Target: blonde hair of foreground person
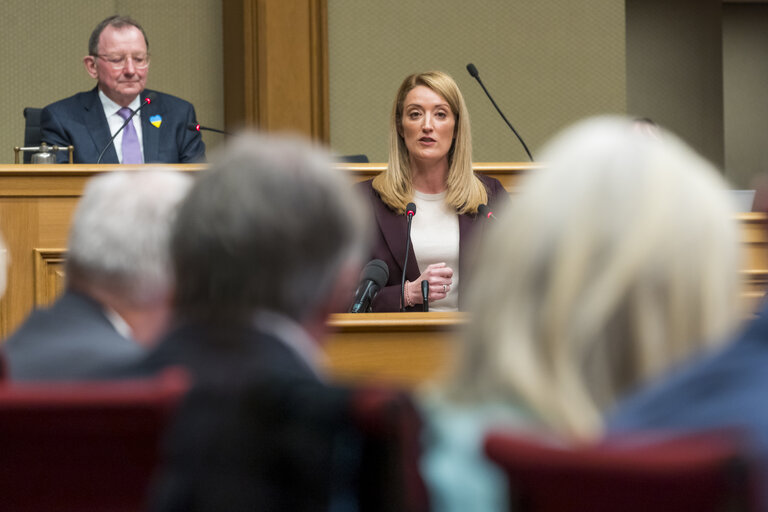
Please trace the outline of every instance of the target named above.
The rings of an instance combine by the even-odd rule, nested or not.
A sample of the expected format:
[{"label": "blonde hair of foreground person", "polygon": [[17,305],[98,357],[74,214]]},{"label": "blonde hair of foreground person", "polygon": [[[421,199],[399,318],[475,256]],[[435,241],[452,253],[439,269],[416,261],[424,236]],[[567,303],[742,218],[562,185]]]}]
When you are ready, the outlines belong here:
[{"label": "blonde hair of foreground person", "polygon": [[674,136],[664,132],[659,139],[638,134],[626,119],[600,118],[581,122],[555,139],[541,157],[546,166],[529,174],[510,207],[494,224],[476,264],[477,272],[468,291],[472,319],[465,333],[455,370],[447,385],[447,397],[455,401],[505,401],[521,406],[554,432],[573,438],[591,438],[601,433],[601,412],[634,386],[654,377],[694,351],[724,339],[740,319],[739,303],[741,254],[737,220],[724,182],[716,170]]},{"label": "blonde hair of foreground person", "polygon": [[410,75],[404,79],[398,90],[390,117],[389,152],[387,170],[374,177],[373,186],[385,203],[398,213],[404,213],[407,205],[413,199],[412,172],[410,157],[403,136],[402,120],[405,100],[409,92],[416,87],[425,86],[438,94],[447,102],[455,118],[454,139],[453,144],[448,154],[449,169],[446,184],[447,188],[446,203],[456,209],[459,214],[474,213],[480,205],[488,202],[486,190],[482,183],[474,174],[472,164],[472,146],[469,116],[464,99],[458,86],[452,77],[440,71],[430,71]]}]

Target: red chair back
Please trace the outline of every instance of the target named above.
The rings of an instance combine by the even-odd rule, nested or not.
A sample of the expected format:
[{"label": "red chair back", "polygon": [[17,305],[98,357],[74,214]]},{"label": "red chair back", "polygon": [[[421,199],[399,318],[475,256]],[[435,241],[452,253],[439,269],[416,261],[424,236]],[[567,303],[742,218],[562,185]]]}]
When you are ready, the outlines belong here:
[{"label": "red chair back", "polygon": [[508,433],[490,432],[485,439],[485,453],[504,470],[509,480],[512,510],[536,512],[639,512],[643,511],[664,512],[750,511],[759,509],[755,470],[733,433],[715,432],[649,441],[650,437],[642,436],[591,445],[568,447],[537,439],[518,437]]},{"label": "red chair back", "polygon": [[144,509],[148,485],[159,458],[159,445],[176,403],[187,388],[187,378],[176,370],[152,379],[131,381],[66,383],[0,384],[0,508],[17,512],[35,511],[58,512],[135,512]]}]

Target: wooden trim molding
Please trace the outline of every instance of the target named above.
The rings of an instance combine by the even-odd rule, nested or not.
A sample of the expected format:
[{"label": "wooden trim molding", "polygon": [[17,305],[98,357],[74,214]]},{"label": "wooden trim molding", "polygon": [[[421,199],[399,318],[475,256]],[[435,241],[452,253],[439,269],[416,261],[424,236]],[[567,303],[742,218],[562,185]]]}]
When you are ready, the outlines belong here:
[{"label": "wooden trim molding", "polygon": [[251,126],[266,131],[289,131],[303,134],[326,143],[330,140],[329,125],[327,0],[236,0],[223,2],[225,124],[229,131]]},{"label": "wooden trim molding", "polygon": [[65,287],[65,275],[64,264],[66,257],[66,249],[34,249],[34,286],[35,308],[45,307],[52,303],[63,291]]}]

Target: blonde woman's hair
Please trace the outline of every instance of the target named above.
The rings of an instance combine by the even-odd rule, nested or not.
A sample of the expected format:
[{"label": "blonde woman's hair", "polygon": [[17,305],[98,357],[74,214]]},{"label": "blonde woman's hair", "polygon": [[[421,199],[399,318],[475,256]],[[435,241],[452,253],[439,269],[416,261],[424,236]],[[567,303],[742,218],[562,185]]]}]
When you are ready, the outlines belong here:
[{"label": "blonde woman's hair", "polygon": [[488,234],[467,297],[472,320],[463,336],[458,362],[445,390],[454,400],[507,400],[521,405],[555,432],[577,438],[589,438],[601,433],[603,411],[635,386],[657,376],[695,351],[726,339],[742,316],[738,306],[742,258],[737,219],[725,183],[715,168],[671,134],[660,131],[660,138],[640,135],[626,119],[598,118],[578,124],[554,140],[541,157],[546,167],[532,172],[521,185],[519,193]]},{"label": "blonde woman's hair", "polygon": [[404,213],[407,205],[413,198],[413,190],[409,154],[402,135],[402,121],[404,101],[408,93],[417,86],[425,86],[444,98],[450,107],[455,118],[454,141],[448,155],[449,169],[446,186],[447,190],[445,201],[460,214],[476,212],[479,205],[487,203],[487,193],[483,184],[474,174],[472,166],[472,148],[469,116],[464,99],[455,81],[448,75],[439,71],[429,71],[423,73],[413,74],[405,78],[398,90],[392,110],[390,120],[389,158],[387,170],[374,178],[373,186],[379,193],[384,203],[398,213]]}]

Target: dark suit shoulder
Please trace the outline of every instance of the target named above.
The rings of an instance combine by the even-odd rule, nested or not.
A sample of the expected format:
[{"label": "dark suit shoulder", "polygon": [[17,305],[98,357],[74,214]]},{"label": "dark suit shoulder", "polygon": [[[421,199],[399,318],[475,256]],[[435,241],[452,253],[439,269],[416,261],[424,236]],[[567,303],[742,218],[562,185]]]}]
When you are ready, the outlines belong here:
[{"label": "dark suit shoulder", "polygon": [[365,200],[369,201],[378,220],[381,215],[396,217],[403,215],[398,213],[385,203],[378,191],[377,192],[373,186],[373,179],[369,179],[355,184],[354,187]]},{"label": "dark suit shoulder", "polygon": [[373,194],[378,195],[378,194],[373,187],[373,179],[369,179],[361,182],[355,183],[354,188],[357,192],[365,196]]},{"label": "dark suit shoulder", "polygon": [[493,192],[497,192],[501,190],[505,190],[503,186],[499,180],[493,177],[483,174],[475,172],[475,176],[482,182],[489,194]]}]

